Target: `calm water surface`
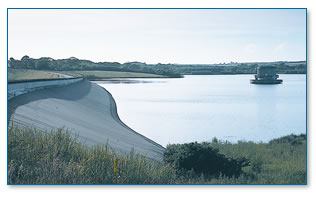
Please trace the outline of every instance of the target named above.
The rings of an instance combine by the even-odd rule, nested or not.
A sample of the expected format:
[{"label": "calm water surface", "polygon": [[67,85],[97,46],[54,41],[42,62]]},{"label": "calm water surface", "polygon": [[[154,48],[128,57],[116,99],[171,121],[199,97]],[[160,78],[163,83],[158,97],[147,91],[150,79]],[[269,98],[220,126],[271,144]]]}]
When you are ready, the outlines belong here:
[{"label": "calm water surface", "polygon": [[169,143],[180,143],[196,141],[210,141],[214,137],[223,140],[227,140],[233,142],[240,140],[252,140],[257,142],[261,141],[266,142],[274,138],[293,133],[296,134],[306,133],[306,75],[280,75],[280,78],[284,80],[284,83],[279,85],[253,85],[248,82],[254,75],[214,75],[212,76],[186,76],[180,79],[136,79],[108,82],[95,82],[106,88],[113,96],[117,103],[118,111],[121,120],[136,131],[165,146]]}]

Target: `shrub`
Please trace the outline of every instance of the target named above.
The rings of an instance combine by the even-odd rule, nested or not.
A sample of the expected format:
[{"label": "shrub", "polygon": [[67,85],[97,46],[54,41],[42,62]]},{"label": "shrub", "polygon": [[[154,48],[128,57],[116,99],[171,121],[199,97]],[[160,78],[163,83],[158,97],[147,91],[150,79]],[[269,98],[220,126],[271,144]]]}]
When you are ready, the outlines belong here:
[{"label": "shrub", "polygon": [[293,145],[298,145],[302,144],[306,142],[306,134],[302,134],[298,135],[291,134],[291,135],[284,136],[270,141],[269,144],[276,144],[274,143],[278,144],[287,143]]},{"label": "shrub", "polygon": [[242,171],[242,167],[249,165],[249,161],[243,157],[239,158],[226,157],[226,156],[220,153],[218,149],[213,148],[210,144],[205,142],[201,143],[193,142],[195,143],[178,144],[168,145],[164,153],[164,162],[173,164],[178,171],[193,171],[197,175],[201,175],[201,174],[219,177],[220,175],[224,175],[230,177],[237,177],[241,175]]}]

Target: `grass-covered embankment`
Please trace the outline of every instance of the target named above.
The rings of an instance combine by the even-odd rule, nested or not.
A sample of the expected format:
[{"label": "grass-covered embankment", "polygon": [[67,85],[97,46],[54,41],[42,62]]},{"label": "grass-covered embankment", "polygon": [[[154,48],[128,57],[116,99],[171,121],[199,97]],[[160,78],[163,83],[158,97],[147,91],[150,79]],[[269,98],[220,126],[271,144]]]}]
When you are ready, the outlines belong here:
[{"label": "grass-covered embankment", "polygon": [[[204,143],[203,146],[210,146],[215,149],[218,149],[220,154],[228,158],[230,157],[235,158],[243,157],[249,160],[249,166],[243,167],[241,175],[238,178],[220,175],[214,176],[201,173],[194,173],[192,170],[185,172],[176,168],[174,164],[167,164],[157,161],[149,160],[132,152],[128,155],[124,156],[117,155],[106,146],[99,146],[90,148],[78,142],[77,138],[72,137],[62,130],[50,133],[46,133],[30,129],[23,129],[11,126],[8,130],[8,183],[11,184],[306,184],[306,152],[305,135],[297,136],[293,135],[266,143],[240,142],[236,144],[232,144],[228,142],[221,142],[215,139],[209,143]],[[175,146],[180,148],[177,152],[183,152],[179,155],[186,155],[187,150],[181,149],[181,146]],[[212,163],[204,163],[203,165],[212,165]],[[169,145],[166,150],[170,149],[173,145]]]},{"label": "grass-covered embankment", "polygon": [[42,79],[51,79],[60,78],[63,76],[58,74],[49,72],[36,70],[20,69],[16,69],[8,68],[8,81],[16,81],[23,80]]},{"label": "grass-covered embankment", "polygon": [[108,71],[100,71],[97,70],[93,71],[70,71],[71,73],[78,74],[82,75],[84,78],[91,80],[100,80],[114,78],[168,78],[168,76],[154,74],[148,73],[129,72]]}]

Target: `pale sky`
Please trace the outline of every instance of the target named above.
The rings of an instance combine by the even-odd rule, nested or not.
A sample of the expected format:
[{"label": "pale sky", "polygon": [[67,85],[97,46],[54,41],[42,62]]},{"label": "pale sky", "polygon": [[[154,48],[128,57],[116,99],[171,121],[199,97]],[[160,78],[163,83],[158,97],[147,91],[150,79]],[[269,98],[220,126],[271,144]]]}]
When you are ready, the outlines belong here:
[{"label": "pale sky", "polygon": [[122,63],[129,61],[137,61],[149,63],[164,63],[203,64],[235,61],[240,62],[306,60],[306,9],[192,9],[174,9],[170,10],[160,9],[87,9],[35,9],[9,9],[8,30],[9,56],[19,60],[24,54],[34,58],[45,57],[51,57],[55,59],[68,58],[72,56],[82,59],[86,59],[98,62],[103,61],[116,61]]}]

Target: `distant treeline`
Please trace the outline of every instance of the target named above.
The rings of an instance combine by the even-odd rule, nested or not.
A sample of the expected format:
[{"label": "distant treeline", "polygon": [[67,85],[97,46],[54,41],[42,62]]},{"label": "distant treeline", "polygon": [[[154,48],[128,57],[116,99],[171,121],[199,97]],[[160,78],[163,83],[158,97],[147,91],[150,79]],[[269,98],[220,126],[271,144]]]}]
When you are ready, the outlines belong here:
[{"label": "distant treeline", "polygon": [[85,70],[96,71],[94,70],[103,71],[112,71],[131,72],[146,73],[162,75],[169,77],[179,78],[183,76],[174,70],[171,66],[163,66],[165,65],[157,66],[148,66],[147,64],[139,62],[130,62],[122,64],[115,62],[93,62],[89,60],[81,60],[73,57],[66,59],[60,59],[56,60],[49,57],[44,57],[37,59],[31,58],[27,56],[23,56],[21,60],[15,60],[14,58],[10,58],[9,63],[9,68],[22,69],[49,70],[60,71],[80,71]]},{"label": "distant treeline", "polygon": [[128,62],[123,64],[116,62],[93,62],[89,60],[81,60],[74,57],[66,59],[60,59],[56,60],[48,57],[44,57],[36,59],[25,56],[20,60],[15,60],[14,58],[10,58],[9,63],[9,67],[19,69],[53,70],[58,71],[98,70],[103,71],[112,71],[131,72],[148,73],[162,75],[169,77],[182,77],[182,75],[212,75],[235,74],[255,74],[257,66],[270,65],[276,66],[278,74],[306,74],[306,62],[304,61],[289,62],[285,61],[279,62],[268,62],[246,63],[215,64],[205,65],[198,65],[194,64],[190,65],[186,64],[185,65],[177,64],[148,64],[140,62]]},{"label": "distant treeline", "polygon": [[304,61],[300,61],[298,62],[273,62],[251,63],[239,63],[220,65],[216,64],[216,65],[203,66],[193,65],[174,65],[174,69],[178,72],[185,75],[185,74],[198,75],[223,75],[228,74],[226,75],[235,74],[255,74],[257,71],[257,67],[260,66],[271,65],[276,67],[277,69],[277,73],[282,74],[306,74],[306,62]]}]

